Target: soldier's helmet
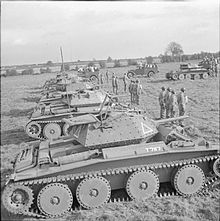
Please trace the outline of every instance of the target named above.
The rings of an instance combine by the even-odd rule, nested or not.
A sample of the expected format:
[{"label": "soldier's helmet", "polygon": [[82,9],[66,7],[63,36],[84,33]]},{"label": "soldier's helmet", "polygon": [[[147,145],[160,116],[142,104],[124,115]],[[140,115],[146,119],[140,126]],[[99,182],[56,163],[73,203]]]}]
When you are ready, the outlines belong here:
[{"label": "soldier's helmet", "polygon": [[185,92],[185,88],[181,88],[181,91],[184,92]]},{"label": "soldier's helmet", "polygon": [[164,91],[165,89],[165,87],[163,85],[161,89]]},{"label": "soldier's helmet", "polygon": [[139,81],[140,80],[136,79],[136,83],[139,83]]},{"label": "soldier's helmet", "polygon": [[171,88],[169,87],[168,86],[167,91],[171,92]]}]

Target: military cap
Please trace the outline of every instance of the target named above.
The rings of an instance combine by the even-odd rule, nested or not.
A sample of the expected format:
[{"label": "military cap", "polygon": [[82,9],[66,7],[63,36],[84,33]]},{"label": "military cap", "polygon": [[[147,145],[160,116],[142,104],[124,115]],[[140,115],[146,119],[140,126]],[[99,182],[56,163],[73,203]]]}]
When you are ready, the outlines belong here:
[{"label": "military cap", "polygon": [[175,94],[174,88],[171,92],[174,94]]},{"label": "military cap", "polygon": [[171,88],[169,87],[166,89],[170,92],[171,92]]},{"label": "military cap", "polygon": [[165,87],[163,85],[161,89],[164,90],[165,90]]}]

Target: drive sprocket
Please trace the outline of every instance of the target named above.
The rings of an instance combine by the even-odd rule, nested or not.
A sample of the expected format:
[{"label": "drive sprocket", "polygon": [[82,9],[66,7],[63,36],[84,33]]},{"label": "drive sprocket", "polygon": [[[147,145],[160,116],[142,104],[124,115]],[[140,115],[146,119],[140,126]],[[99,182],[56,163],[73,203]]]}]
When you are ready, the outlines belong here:
[{"label": "drive sprocket", "polygon": [[33,138],[38,138],[38,137],[40,134],[42,129],[41,128],[40,124],[36,123],[38,122],[33,122],[33,121],[27,124],[25,129],[28,136],[29,136]]},{"label": "drive sprocket", "polygon": [[215,174],[219,177],[220,177],[220,158],[219,158],[214,162],[213,166],[213,170]]},{"label": "drive sprocket", "polygon": [[17,214],[22,214],[29,210],[30,207],[33,202],[33,191],[29,187],[18,184],[15,185],[11,184],[4,189],[2,196],[2,202],[6,209],[12,213]]}]

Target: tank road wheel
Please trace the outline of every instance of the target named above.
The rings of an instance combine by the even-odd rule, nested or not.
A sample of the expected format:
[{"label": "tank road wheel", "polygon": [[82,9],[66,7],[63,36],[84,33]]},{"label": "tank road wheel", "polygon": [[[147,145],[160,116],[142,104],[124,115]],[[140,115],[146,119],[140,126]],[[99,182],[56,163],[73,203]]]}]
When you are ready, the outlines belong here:
[{"label": "tank road wheel", "polygon": [[45,125],[43,132],[45,138],[50,140],[51,139],[55,139],[60,137],[61,135],[61,130],[60,126],[56,123],[47,123],[49,124]]},{"label": "tank road wheel", "polygon": [[8,211],[15,214],[21,214],[28,210],[33,202],[33,193],[31,189],[29,187],[21,185],[10,185],[12,186],[7,186],[3,192],[2,196],[2,200],[3,204]]},{"label": "tank road wheel", "polygon": [[73,201],[73,197],[71,192],[68,186],[64,184],[58,183],[53,183],[45,186],[39,193],[37,197],[37,203],[38,207],[43,214],[50,217],[56,217],[61,216],[68,212],[70,209],[72,205]]},{"label": "tank road wheel", "polygon": [[190,80],[191,78],[191,74],[186,74],[185,77],[186,79]]},{"label": "tank road wheel", "polygon": [[158,193],[159,187],[159,179],[157,175],[152,171],[150,170],[146,170],[148,171],[138,171],[131,174],[127,181],[126,188],[126,190],[129,196],[134,200],[143,200],[153,196]]},{"label": "tank road wheel", "polygon": [[151,70],[148,74],[148,76],[149,78],[153,76],[155,73],[152,71]]},{"label": "tank road wheel", "polygon": [[94,75],[93,75],[91,76],[90,77],[90,81],[94,83],[98,83],[98,77]]},{"label": "tank road wheel", "polygon": [[204,183],[205,177],[205,176],[201,168],[195,165],[185,165],[177,170],[176,174],[174,176],[174,181],[173,179],[174,186],[177,192],[182,195],[189,196],[198,193],[202,188]]},{"label": "tank road wheel", "polygon": [[174,73],[172,75],[172,79],[175,80],[179,79],[178,78],[178,74]]},{"label": "tank road wheel", "polygon": [[28,136],[32,137],[33,138],[38,138],[38,136],[39,136],[41,132],[41,128],[40,124],[39,124],[35,122],[31,122],[26,125],[26,129],[25,129]]},{"label": "tank road wheel", "polygon": [[220,177],[220,158],[219,158],[214,162],[213,166],[213,170],[215,174],[219,177]]},{"label": "tank road wheel", "polygon": [[181,74],[178,76],[179,80],[184,80],[185,76],[184,78],[184,74]]},{"label": "tank road wheel", "polygon": [[81,206],[83,206],[85,208],[90,209],[99,207],[106,203],[107,203],[110,198],[111,194],[111,188],[108,180],[103,177],[91,177],[85,179],[80,182],[76,190],[76,195],[77,199]]},{"label": "tank road wheel", "polygon": [[199,74],[195,74],[194,77],[195,81],[197,79],[200,79],[200,75]]},{"label": "tank road wheel", "polygon": [[129,71],[127,74],[127,76],[129,79],[133,77],[134,77],[135,73],[133,71]]},{"label": "tank road wheel", "polygon": [[203,79],[207,79],[208,77],[208,73],[203,73],[202,76]]}]

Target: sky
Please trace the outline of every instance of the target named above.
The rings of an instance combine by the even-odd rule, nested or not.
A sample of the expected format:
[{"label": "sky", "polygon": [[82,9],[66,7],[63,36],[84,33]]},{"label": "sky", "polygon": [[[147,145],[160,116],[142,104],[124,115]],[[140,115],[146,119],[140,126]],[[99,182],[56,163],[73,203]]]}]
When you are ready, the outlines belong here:
[{"label": "sky", "polygon": [[214,52],[219,51],[219,0],[166,1],[157,1],[152,1],[84,1],[16,1],[5,1],[1,2],[1,66],[12,65],[44,63],[50,60],[54,62],[61,62],[59,47],[62,46],[65,61],[105,59],[109,56],[114,59],[125,58],[137,58],[149,56],[157,56],[164,53],[167,46],[171,41],[175,41],[183,47],[184,53],[189,54],[203,51]]}]

